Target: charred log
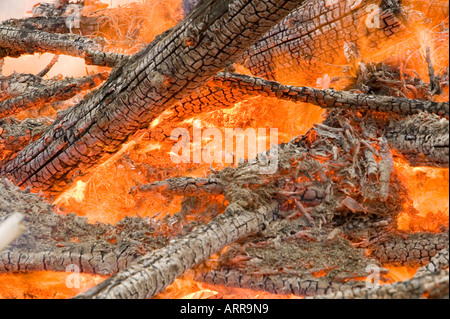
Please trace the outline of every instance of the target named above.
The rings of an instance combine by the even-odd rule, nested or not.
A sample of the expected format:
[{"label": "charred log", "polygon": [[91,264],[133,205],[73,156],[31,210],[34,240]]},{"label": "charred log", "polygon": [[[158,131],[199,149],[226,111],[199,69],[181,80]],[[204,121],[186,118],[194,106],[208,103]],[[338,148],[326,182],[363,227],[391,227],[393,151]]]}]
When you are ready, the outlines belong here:
[{"label": "charred log", "polygon": [[402,266],[406,265],[410,266],[425,265],[429,263],[441,251],[448,248],[449,237],[448,229],[438,234],[429,233],[407,234],[392,234],[386,237],[381,241],[376,243],[369,248],[373,257],[385,264],[390,264],[396,266]]},{"label": "charred log", "polygon": [[[356,6],[346,2],[337,2],[330,5],[324,0],[318,1],[307,1],[305,5],[293,12],[262,38],[259,42],[249,49],[240,61],[255,75],[272,80],[277,80],[285,83],[289,83],[295,80],[295,70],[316,70],[325,65],[347,64],[347,60],[343,59],[344,43],[352,43],[356,45],[363,39],[375,46],[388,38],[400,33],[404,28],[401,22],[403,12],[397,0],[394,7],[390,1],[382,1],[380,7],[380,27],[374,28],[373,22],[368,24],[361,21],[369,21],[368,12],[371,12],[370,6],[380,2],[372,1],[358,2]],[[301,74],[300,79],[306,77]]]},{"label": "charred log", "polygon": [[437,117],[424,114],[416,116],[412,116],[402,119],[393,119],[389,120],[384,131],[384,135],[394,149],[401,153],[408,161],[411,165],[416,166],[449,167],[449,120],[441,119]]},{"label": "charred log", "polygon": [[241,91],[249,96],[259,95],[269,97],[274,97],[288,101],[310,103],[325,108],[342,108],[351,109],[357,111],[363,111],[367,110],[405,115],[411,115],[425,112],[439,115],[449,118],[449,102],[443,102],[424,101],[382,96],[376,96],[350,93],[345,91],[323,90],[305,87],[296,87],[282,84],[275,82],[240,74],[234,74],[222,73],[213,78],[212,83],[218,86]]},{"label": "charred log", "polygon": [[0,57],[18,57],[24,54],[45,53],[63,54],[77,57],[84,58],[87,64],[112,67],[116,65],[125,56],[121,54],[104,52],[104,43],[98,38],[93,39],[72,34],[56,34],[33,30],[13,28],[8,26],[0,25]]},{"label": "charred log", "polygon": [[415,277],[406,281],[394,283],[390,285],[379,285],[374,288],[360,288],[350,289],[332,294],[314,297],[320,299],[418,299],[426,297],[433,299],[443,299],[448,297],[449,291],[449,271],[442,271]]},{"label": "charred log", "polygon": [[38,108],[43,105],[59,101],[64,101],[69,99],[82,92],[96,88],[98,86],[107,79],[109,73],[102,73],[100,74],[77,79],[67,78],[47,87],[18,96],[0,103],[0,118],[1,118],[17,114],[24,110],[31,108]]}]

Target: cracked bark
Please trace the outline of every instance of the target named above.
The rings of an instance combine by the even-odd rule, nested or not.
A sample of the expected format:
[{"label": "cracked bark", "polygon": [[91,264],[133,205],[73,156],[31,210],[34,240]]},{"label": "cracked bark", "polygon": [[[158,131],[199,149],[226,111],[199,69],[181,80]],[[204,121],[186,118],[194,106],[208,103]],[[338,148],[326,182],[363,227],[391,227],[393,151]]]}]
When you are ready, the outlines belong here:
[{"label": "cracked bark", "polygon": [[416,116],[409,116],[405,118],[395,119],[390,119],[387,124],[384,130],[384,135],[390,144],[392,148],[401,153],[408,162],[413,166],[449,167],[449,121],[445,119],[441,119],[435,116],[429,115],[423,113]]},{"label": "cracked bark", "polygon": [[[331,4],[324,0],[309,1],[303,6],[294,11],[245,53],[240,61],[256,76],[285,83],[297,82],[297,77],[293,71],[301,69],[303,73],[299,80],[310,74],[316,79],[318,70],[327,65],[340,65],[348,63],[343,56],[343,47],[345,42],[353,43],[357,46],[363,38],[372,46],[376,47],[378,43],[383,43],[388,38],[400,34],[406,28],[401,24],[402,6],[396,1],[394,7],[386,1],[370,1],[358,2],[355,8],[350,2],[338,2]],[[361,21],[368,21],[368,14],[374,4],[380,7],[381,16],[380,23],[380,28],[371,28]]]},{"label": "cracked bark", "polygon": [[138,186],[132,189],[131,192],[136,193],[148,193],[155,192],[180,196],[197,196],[203,193],[208,193],[214,195],[223,194],[225,190],[223,184],[214,177],[202,178],[180,177],[182,178],[171,178],[164,181]]},{"label": "cracked bark", "polygon": [[261,229],[264,224],[272,220],[278,204],[271,203],[256,209],[255,211],[249,211],[232,202],[227,208],[224,214],[220,215],[207,225],[197,227],[190,234],[172,240],[167,247],[157,250],[141,259],[136,263],[83,294],[79,295],[78,298],[124,299],[135,298],[150,298],[161,292],[178,277],[213,254],[221,251],[224,247]]},{"label": "cracked bark", "polygon": [[270,293],[278,294],[302,296],[313,296],[326,294],[330,294],[334,292],[341,291],[364,285],[360,283],[340,283],[328,281],[327,279],[310,276],[303,278],[294,276],[282,275],[252,275],[244,273],[242,271],[230,269],[230,270],[222,269],[224,270],[213,270],[205,272],[198,270],[194,272],[194,279],[203,282],[211,284],[238,288],[251,289],[255,291],[266,291]]},{"label": "cracked bark", "polygon": [[13,178],[16,183],[23,186],[29,185],[35,189],[59,191],[65,189],[76,174],[76,170],[85,171],[112,153],[116,152],[128,137],[149,123],[166,109],[203,85],[213,76],[231,61],[237,59],[244,50],[292,10],[296,8],[302,1],[287,1],[279,0],[267,3],[258,0],[238,2],[233,0],[225,2],[204,2],[198,11],[176,27],[157,43],[138,54],[122,66],[117,67],[104,86],[59,118],[41,138],[20,152],[12,162],[2,168],[0,174]]},{"label": "cracked bark", "polygon": [[438,234],[430,233],[407,234],[407,233],[392,234],[388,236],[381,241],[374,244],[369,247],[372,256],[381,261],[382,263],[397,266],[415,266],[420,265],[422,266],[430,262],[432,258],[438,255],[438,252],[444,249],[448,249],[449,236],[448,229]]},{"label": "cracked bark", "polygon": [[449,293],[449,271],[441,271],[423,275],[402,282],[398,282],[388,285],[380,285],[373,288],[358,288],[350,289],[328,295],[316,296],[315,299],[418,299],[426,297],[433,299],[438,299],[447,298]]}]

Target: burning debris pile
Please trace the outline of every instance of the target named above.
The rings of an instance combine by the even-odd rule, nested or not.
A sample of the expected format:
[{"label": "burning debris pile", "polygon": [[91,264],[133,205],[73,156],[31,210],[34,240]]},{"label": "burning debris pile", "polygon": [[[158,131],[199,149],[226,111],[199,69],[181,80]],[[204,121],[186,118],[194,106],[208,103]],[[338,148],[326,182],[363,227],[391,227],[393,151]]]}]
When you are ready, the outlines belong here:
[{"label": "burning debris pile", "polygon": [[[263,293],[314,298],[448,298],[448,212],[449,118],[448,1],[403,1],[253,0],[144,2],[111,9],[99,1],[84,0],[35,5],[32,17],[0,23],[0,61],[28,54],[50,52],[56,56],[38,75],[14,73],[0,78],[0,222],[16,212],[24,216],[25,233],[0,253],[0,284],[30,273],[59,275],[64,272],[77,272],[81,276],[93,275],[88,286],[63,297],[94,298],[169,298],[177,296],[228,298],[232,288],[236,297],[252,297]],[[44,78],[57,62],[59,55],[71,55],[97,67],[98,72],[81,78]],[[257,127],[279,127],[276,144],[259,135],[231,138],[231,146],[258,144],[258,152],[223,152],[229,127],[254,132]],[[207,143],[196,140],[202,121],[208,130]],[[13,293],[0,285],[0,296],[25,297],[27,292]],[[75,21],[67,22],[74,10],[80,13]],[[395,276],[401,267],[411,275]],[[420,199],[430,192],[433,203]],[[31,297],[43,297],[46,293],[33,291]]]}]

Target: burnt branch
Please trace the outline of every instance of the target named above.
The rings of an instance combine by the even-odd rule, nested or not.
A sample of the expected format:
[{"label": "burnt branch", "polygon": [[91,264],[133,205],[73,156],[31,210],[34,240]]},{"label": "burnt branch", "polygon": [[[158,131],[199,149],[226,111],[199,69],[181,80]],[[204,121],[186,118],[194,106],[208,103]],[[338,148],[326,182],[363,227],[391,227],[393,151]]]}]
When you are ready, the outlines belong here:
[{"label": "burnt branch", "polygon": [[413,167],[414,166],[449,167],[449,124],[448,120],[423,113],[416,116],[410,116],[405,118],[393,119],[389,120],[384,130],[384,135],[390,144],[392,148],[401,153]]},{"label": "burnt branch", "polygon": [[99,38],[94,39],[72,34],[56,34],[28,29],[19,29],[4,25],[0,25],[0,57],[18,57],[24,54],[45,53],[63,54],[77,57],[84,58],[88,64],[103,66],[115,66],[117,62],[125,57],[121,54],[103,52],[104,44],[99,42]]},{"label": "burnt branch", "polygon": [[323,278],[315,278],[311,275],[302,277],[285,275],[280,274],[276,275],[253,275],[234,269],[228,270],[223,269],[219,270],[204,271],[198,270],[194,272],[194,276],[195,280],[211,284],[229,287],[234,287],[238,288],[251,289],[255,291],[266,291],[270,293],[286,295],[307,296],[314,296],[334,293],[340,291],[344,291],[353,287],[363,286],[364,284],[355,282],[343,283],[333,282]]},{"label": "burnt branch", "polygon": [[441,250],[448,249],[449,238],[448,229],[440,233],[426,233],[408,234],[406,233],[392,234],[380,241],[369,247],[371,251],[371,256],[385,264],[390,264],[396,266],[402,266],[406,265],[410,266],[425,265],[429,263]]},{"label": "burnt branch", "polygon": [[83,294],[79,295],[78,298],[124,299],[135,298],[150,298],[161,292],[178,277],[213,254],[219,252],[228,245],[260,230],[264,224],[273,219],[273,214],[277,208],[277,204],[271,203],[250,212],[236,204],[230,204],[224,214],[220,215],[207,225],[197,227],[189,234],[173,240],[167,247],[157,250],[143,258],[133,265]]},{"label": "burnt branch", "polygon": [[35,76],[42,77],[43,77],[48,74],[48,73],[54,66],[58,61],[59,59],[59,55],[55,55],[47,66],[40,72]]},{"label": "burnt branch", "polygon": [[161,182],[155,182],[151,184],[137,186],[130,191],[136,194],[158,192],[158,193],[175,195],[182,196],[197,196],[203,193],[215,195],[224,194],[224,186],[219,180],[213,177],[207,178],[198,178],[182,177],[180,178],[171,178]]},{"label": "burnt branch", "polygon": [[332,89],[327,90],[323,90],[306,87],[296,87],[262,79],[240,74],[220,73],[212,80],[212,84],[229,89],[242,91],[243,94],[250,97],[254,96],[275,97],[284,100],[295,102],[301,102],[313,104],[325,108],[341,108],[350,109],[356,111],[367,111],[365,110],[391,113],[403,115],[411,115],[426,112],[449,118],[449,102],[439,102],[415,100],[410,99],[362,94],[356,94],[344,91],[336,91]]},{"label": "burnt branch", "polygon": [[88,90],[94,89],[107,79],[109,73],[100,73],[100,74],[89,76],[82,78],[67,78],[57,82],[52,85],[7,100],[0,103],[0,118],[2,118],[17,114],[24,110],[32,108],[38,108],[44,105],[55,102],[68,100],[78,94]]}]

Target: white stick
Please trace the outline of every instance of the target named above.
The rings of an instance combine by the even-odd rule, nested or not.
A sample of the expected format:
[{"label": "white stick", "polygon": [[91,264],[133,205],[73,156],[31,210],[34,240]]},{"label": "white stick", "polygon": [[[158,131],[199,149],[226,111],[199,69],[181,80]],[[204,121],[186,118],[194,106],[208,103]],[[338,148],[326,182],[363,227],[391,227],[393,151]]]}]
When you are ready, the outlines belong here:
[{"label": "white stick", "polygon": [[18,214],[14,214],[5,220],[0,226],[0,252],[2,251],[9,245],[25,231],[25,227],[22,222],[24,218],[23,214],[16,213]]}]

